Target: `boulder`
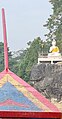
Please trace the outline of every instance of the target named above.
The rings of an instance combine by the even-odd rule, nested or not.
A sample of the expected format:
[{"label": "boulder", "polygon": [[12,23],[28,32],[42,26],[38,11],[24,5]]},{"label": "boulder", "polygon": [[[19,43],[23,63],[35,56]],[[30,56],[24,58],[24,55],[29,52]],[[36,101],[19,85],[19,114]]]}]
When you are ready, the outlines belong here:
[{"label": "boulder", "polygon": [[62,95],[62,64],[46,64],[42,63],[44,64],[39,64],[38,66],[38,64],[32,67],[30,78],[30,84],[35,88],[46,97],[50,99],[53,98],[57,99],[57,101],[61,101]]}]

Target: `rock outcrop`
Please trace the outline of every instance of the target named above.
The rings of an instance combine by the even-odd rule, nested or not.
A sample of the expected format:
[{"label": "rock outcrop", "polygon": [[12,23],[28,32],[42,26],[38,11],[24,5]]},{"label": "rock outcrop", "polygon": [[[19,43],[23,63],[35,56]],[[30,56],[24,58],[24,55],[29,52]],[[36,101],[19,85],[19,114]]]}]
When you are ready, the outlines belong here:
[{"label": "rock outcrop", "polygon": [[62,64],[58,63],[59,64],[39,64],[38,66],[38,64],[32,67],[32,69],[30,79],[30,84],[34,87],[47,98],[51,99],[54,98],[58,100],[56,101],[61,101],[62,99]]}]

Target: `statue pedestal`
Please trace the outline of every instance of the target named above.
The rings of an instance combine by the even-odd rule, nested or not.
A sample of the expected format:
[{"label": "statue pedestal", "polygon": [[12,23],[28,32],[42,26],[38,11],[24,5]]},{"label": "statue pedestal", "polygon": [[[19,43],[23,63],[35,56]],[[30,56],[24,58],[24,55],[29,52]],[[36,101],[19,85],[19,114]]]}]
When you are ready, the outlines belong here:
[{"label": "statue pedestal", "polygon": [[53,61],[61,58],[61,53],[55,52],[51,53],[49,53],[48,56],[49,60],[51,57],[51,64],[53,64]]},{"label": "statue pedestal", "polygon": [[51,53],[48,53],[48,57],[59,57],[57,58],[61,57],[61,53],[55,52]]}]

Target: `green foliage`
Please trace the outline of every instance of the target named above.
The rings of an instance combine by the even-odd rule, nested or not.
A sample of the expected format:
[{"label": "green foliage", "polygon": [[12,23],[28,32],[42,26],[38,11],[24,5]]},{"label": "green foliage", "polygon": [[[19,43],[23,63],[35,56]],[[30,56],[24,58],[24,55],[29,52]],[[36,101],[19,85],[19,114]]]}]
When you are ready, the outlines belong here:
[{"label": "green foliage", "polygon": [[15,73],[17,74],[19,67],[18,69],[18,64],[17,60],[14,59],[16,58],[11,58],[13,57],[9,58],[9,69]]},{"label": "green foliage", "polygon": [[[12,59],[12,55],[10,51],[9,53],[9,49],[8,47],[8,51],[9,61],[9,68],[16,73],[17,73],[18,69],[17,70],[18,66],[17,68],[17,62],[13,57]],[[0,72],[4,70],[4,43],[0,42]]]},{"label": "green foliage", "polygon": [[4,68],[4,45],[1,41],[0,44],[0,73]]},{"label": "green foliage", "polygon": [[42,44],[43,42],[40,38],[40,37],[37,38],[33,40],[35,41],[27,43],[29,44],[29,48],[27,48],[26,52],[22,60],[20,61],[19,66],[19,70],[17,74],[21,77],[26,81],[30,80],[29,79],[32,66],[36,64],[38,59],[38,52],[42,51]]},{"label": "green foliage", "polygon": [[47,39],[45,40],[53,40],[51,39],[55,38],[57,42],[58,47],[59,46],[61,53],[62,51],[62,45],[61,47],[62,41],[62,0],[50,0],[50,4],[51,3],[53,7],[52,6],[53,12],[53,13],[54,14],[50,15],[50,19],[49,17],[48,20],[44,26],[48,28],[47,29],[50,31],[44,36],[47,36]]}]

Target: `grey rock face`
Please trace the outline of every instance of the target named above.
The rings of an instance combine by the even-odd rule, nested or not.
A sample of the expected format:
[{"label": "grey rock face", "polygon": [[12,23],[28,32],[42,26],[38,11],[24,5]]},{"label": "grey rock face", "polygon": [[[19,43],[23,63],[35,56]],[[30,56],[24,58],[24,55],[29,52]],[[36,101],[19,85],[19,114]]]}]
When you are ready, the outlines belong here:
[{"label": "grey rock face", "polygon": [[40,65],[35,65],[32,69],[30,79],[30,84],[34,86],[38,91],[44,95],[46,96],[44,97],[50,98],[48,99],[55,98],[58,100],[56,101],[60,101],[62,97],[62,64],[38,64]]}]

